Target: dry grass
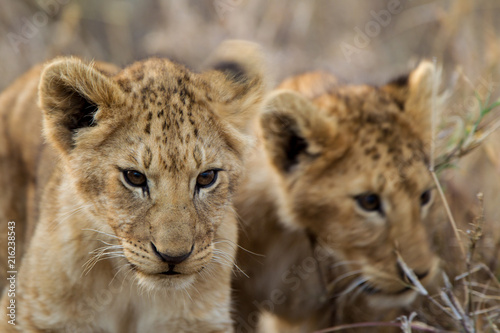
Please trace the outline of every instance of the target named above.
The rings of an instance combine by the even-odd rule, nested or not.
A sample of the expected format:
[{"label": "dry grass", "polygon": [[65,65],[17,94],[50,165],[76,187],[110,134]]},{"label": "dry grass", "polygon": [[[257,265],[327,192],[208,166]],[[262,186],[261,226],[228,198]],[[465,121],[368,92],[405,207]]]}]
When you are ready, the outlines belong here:
[{"label": "dry grass", "polygon": [[[171,57],[196,67],[205,60],[206,54],[224,39],[237,38],[253,40],[263,45],[268,52],[277,80],[294,73],[310,69],[330,69],[340,77],[352,82],[382,82],[404,72],[421,58],[434,58],[448,70],[459,65],[474,84],[480,77],[497,82],[498,63],[500,52],[498,40],[500,4],[493,0],[444,0],[440,1],[418,0],[361,0],[357,1],[297,0],[226,0],[188,1],[78,0],[33,0],[15,1],[1,0],[0,23],[0,46],[2,79],[0,89],[32,65],[60,54],[76,54],[86,58],[94,58],[124,65],[138,59],[154,55]],[[348,60],[341,49],[342,42],[355,46],[356,28],[365,31],[366,24],[374,20],[370,12],[386,11],[390,2],[400,2],[401,12],[391,15],[388,26],[381,26]],[[26,38],[16,49],[7,37],[9,33]],[[41,23],[32,30],[26,22]],[[44,10],[44,3],[53,4]]]},{"label": "dry grass", "polygon": [[[500,125],[498,112],[485,112],[500,95],[500,2],[493,0],[399,0],[403,10],[390,16],[390,21],[356,47],[357,28],[364,30],[374,19],[370,11],[387,10],[391,0],[330,1],[324,0],[226,0],[204,1],[62,0],[18,1],[0,0],[0,76],[0,89],[4,88],[32,65],[61,54],[75,54],[87,59],[97,59],[125,65],[139,59],[155,55],[170,57],[197,69],[202,65],[208,52],[224,39],[237,38],[252,40],[261,44],[269,55],[270,69],[277,81],[289,75],[311,69],[328,69],[345,81],[356,83],[363,82],[378,84],[407,71],[421,58],[434,58],[444,69],[446,86],[453,92],[448,108],[439,118],[438,141],[445,144],[440,146],[438,166],[457,167],[441,171],[440,178],[458,228],[458,240],[443,211],[436,211],[428,230],[444,260],[450,283],[429,293],[433,300],[416,304],[400,322],[404,332],[417,331],[424,321],[428,331],[449,330],[460,332],[499,332],[500,312],[500,170],[500,135],[495,134],[495,140],[483,138]],[[345,56],[345,45],[355,47],[349,57]],[[478,192],[484,193],[480,201],[474,198]],[[470,154],[472,149],[484,141],[483,145]],[[409,316],[415,310],[417,317]],[[459,251],[463,246],[465,256]]]}]

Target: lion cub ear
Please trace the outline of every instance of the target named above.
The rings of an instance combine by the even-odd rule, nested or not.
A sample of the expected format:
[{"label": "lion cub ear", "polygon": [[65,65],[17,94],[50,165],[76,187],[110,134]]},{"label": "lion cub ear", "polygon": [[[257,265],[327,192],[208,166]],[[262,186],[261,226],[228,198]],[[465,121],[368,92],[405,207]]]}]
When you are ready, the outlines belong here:
[{"label": "lion cub ear", "polygon": [[214,90],[216,97],[216,101],[218,105],[217,110],[220,116],[231,124],[241,132],[246,133],[250,131],[252,121],[260,111],[261,104],[264,96],[267,90],[267,83],[265,79],[265,62],[263,53],[257,44],[245,41],[231,40],[222,43],[216,50],[208,60],[207,65],[211,70],[203,74]]},{"label": "lion cub ear", "polygon": [[337,119],[332,116],[328,116],[322,112],[306,98],[296,92],[288,90],[277,90],[269,95],[264,104],[265,111],[261,118],[261,124],[266,148],[273,163],[280,172],[287,173],[292,171],[304,160],[311,159],[323,153],[337,153],[338,129]]},{"label": "lion cub ear", "polygon": [[415,128],[417,133],[421,133],[423,138],[429,139],[431,134],[431,117],[434,107],[434,112],[441,110],[446,98],[446,94],[442,94],[439,90],[441,81],[441,70],[429,61],[422,61],[409,75],[400,77],[381,88],[390,93],[398,102],[404,106],[404,112],[407,114]]},{"label": "lion cub ear", "polygon": [[44,115],[44,133],[48,140],[64,154],[68,154],[75,147],[75,136],[79,130],[96,126],[106,117],[102,110],[107,110],[121,103],[123,99],[122,93],[118,85],[92,64],[87,64],[76,58],[65,57],[58,58],[47,64],[42,73],[39,88],[39,103]]}]

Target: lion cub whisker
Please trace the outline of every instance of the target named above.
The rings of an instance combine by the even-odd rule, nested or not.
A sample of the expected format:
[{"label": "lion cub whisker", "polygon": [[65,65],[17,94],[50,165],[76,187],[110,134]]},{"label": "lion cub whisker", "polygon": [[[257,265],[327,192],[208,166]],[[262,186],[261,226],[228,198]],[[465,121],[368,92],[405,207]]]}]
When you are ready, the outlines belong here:
[{"label": "lion cub whisker", "polygon": [[82,275],[88,275],[98,262],[105,260],[116,258],[124,258],[126,257],[122,254],[115,254],[109,255],[106,253],[104,253],[97,256],[93,257],[86,262],[89,263],[84,265],[84,269],[82,273]]},{"label": "lion cub whisker", "polygon": [[[131,264],[129,263],[124,263],[116,272],[111,280],[108,285],[108,287],[110,287],[117,276],[121,273],[123,269],[131,267]],[[132,270],[128,270],[121,284],[120,291],[123,287],[124,282],[127,278],[128,274],[130,274]]]},{"label": "lion cub whisker", "polygon": [[362,290],[362,286],[369,282],[369,278],[362,276],[359,277],[349,284],[349,286],[338,295],[340,299],[345,298],[347,298],[348,295],[352,293],[352,299],[354,299]]},{"label": "lion cub whisker", "polygon": [[339,261],[329,267],[332,269],[334,269],[342,266],[346,266],[349,267],[349,265],[356,265],[360,267],[362,267],[363,264],[362,261],[352,260],[345,260],[343,261]]},{"label": "lion cub whisker", "polygon": [[123,251],[107,252],[105,251],[112,250],[117,250],[123,249],[123,245],[111,245],[109,246],[104,246],[89,252],[91,256],[83,265],[84,269],[81,275],[87,275],[99,261],[109,259],[122,257],[125,258]]},{"label": "lion cub whisker", "polygon": [[109,244],[109,245],[98,248],[93,250],[89,252],[89,254],[98,253],[105,250],[110,249],[123,249],[123,246],[119,244],[111,244],[104,242],[105,244]]},{"label": "lion cub whisker", "polygon": [[[229,267],[233,267],[233,266],[240,272],[248,278],[248,275],[235,263],[230,260],[230,255],[225,252],[222,250],[218,249],[214,249],[213,251],[214,255],[213,259],[214,261],[227,266]],[[216,260],[221,259],[225,262],[218,261]],[[222,256],[217,256],[217,254],[219,254]]]},{"label": "lion cub whisker", "polygon": [[101,239],[96,239],[100,242],[107,245],[112,246],[121,246],[122,248],[124,247],[120,244],[115,244],[107,242]]},{"label": "lion cub whisker", "polygon": [[261,257],[265,257],[265,255],[253,252],[247,249],[236,243],[226,239],[219,239],[218,241],[214,241],[213,245],[221,243],[227,243],[233,246],[233,248],[238,248],[244,251],[253,255]]},{"label": "lion cub whisker", "polygon": [[93,206],[89,204],[86,204],[88,205],[82,204],[75,208],[62,214],[58,214],[58,219],[59,223],[63,223],[64,222],[71,217],[80,212]]},{"label": "lion cub whisker", "polygon": [[124,238],[119,236],[115,235],[102,231],[94,229],[86,228],[84,229],[80,229],[83,231],[92,231],[98,233],[103,234],[112,238],[121,239],[119,240],[124,240]]},{"label": "lion cub whisker", "polygon": [[361,270],[356,270],[350,271],[346,273],[340,275],[330,283],[328,284],[327,289],[329,293],[333,292],[334,291],[337,284],[343,280],[344,280],[353,276],[360,275],[362,274],[362,270],[360,269]]}]

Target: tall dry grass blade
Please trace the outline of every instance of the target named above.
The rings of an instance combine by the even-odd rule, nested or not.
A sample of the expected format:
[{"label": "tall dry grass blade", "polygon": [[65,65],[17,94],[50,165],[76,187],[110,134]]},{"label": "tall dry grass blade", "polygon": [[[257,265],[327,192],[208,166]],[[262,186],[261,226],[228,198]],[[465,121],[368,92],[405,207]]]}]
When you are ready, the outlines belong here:
[{"label": "tall dry grass blade", "polygon": [[[440,78],[438,77],[439,73],[438,71],[434,71],[433,85],[432,89],[431,108],[431,136],[430,169],[431,174],[434,181],[437,187],[442,201],[445,207],[448,216],[456,237],[463,257],[466,258],[465,250],[461,241],[460,235],[458,231],[457,225],[453,216],[450,208],[442,188],[435,171],[435,158],[436,160],[435,151],[436,127],[437,109],[437,103],[438,93]],[[436,68],[436,60],[434,57],[433,61]]]},{"label": "tall dry grass blade", "polygon": [[445,208],[448,218],[450,222],[458,244],[463,258],[466,259],[466,254],[465,249],[463,245],[457,225],[452,213],[448,202],[446,198],[440,182],[435,171],[431,171],[431,174],[435,184],[437,188],[442,202]]},{"label": "tall dry grass blade", "polygon": [[[352,329],[363,328],[397,327],[401,328],[403,324],[392,322],[363,322],[365,323],[360,323],[340,325],[333,327],[313,332],[314,333],[326,333],[342,331]],[[432,327],[424,323],[420,322],[414,322],[408,325],[413,330],[424,332],[439,333],[457,333],[453,331],[444,330]]]},{"label": "tall dry grass blade", "polygon": [[445,287],[440,293],[441,298],[443,301],[452,311],[456,320],[461,324],[461,326],[466,333],[475,333],[475,327],[471,321],[470,317],[464,310],[460,303],[453,293],[453,289],[454,290],[446,273],[443,273],[443,278]]},{"label": "tall dry grass blade", "polygon": [[[432,81],[433,83],[432,89],[431,104],[431,147],[430,156],[431,154],[430,163],[430,171],[434,173],[435,161],[435,157],[436,131],[436,125],[437,109],[436,105],[438,89],[438,84],[440,79],[437,75],[437,71],[434,71],[434,77]],[[437,68],[436,58],[434,56],[433,60],[434,68]]]}]

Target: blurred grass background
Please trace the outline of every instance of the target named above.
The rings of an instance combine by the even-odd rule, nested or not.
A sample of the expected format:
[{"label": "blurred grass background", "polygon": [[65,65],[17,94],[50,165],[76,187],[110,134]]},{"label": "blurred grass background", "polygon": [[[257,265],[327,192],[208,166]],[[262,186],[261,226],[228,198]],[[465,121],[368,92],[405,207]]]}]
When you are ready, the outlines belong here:
[{"label": "blurred grass background", "polygon": [[[269,59],[269,68],[275,83],[288,76],[308,70],[323,69],[331,71],[344,82],[380,84],[409,71],[423,58],[433,59],[444,68],[444,86],[453,92],[449,105],[443,117],[453,120],[458,115],[460,119],[473,119],[480,110],[476,95],[482,99],[491,94],[491,102],[500,95],[500,0],[368,0],[346,1],[320,0],[171,0],[167,1],[143,0],[0,0],[0,91],[33,65],[59,55],[70,54],[89,60],[93,59],[111,62],[123,67],[137,60],[152,56],[168,57],[195,69],[200,67],[209,53],[223,40],[236,38],[254,41],[262,45]],[[485,230],[477,261],[485,264],[500,277],[500,137],[497,133],[483,148],[460,161],[460,169],[447,171],[442,177],[446,188],[453,189],[452,205],[462,228],[467,229],[478,211],[476,192],[485,192]],[[451,260],[457,260],[458,247],[447,223],[431,226],[441,252]],[[484,301],[497,312],[491,318],[500,321],[500,298],[493,296]],[[489,294],[500,295],[500,290],[487,290]],[[486,122],[496,122],[499,117],[491,116]]]},{"label": "blurred grass background", "polygon": [[[381,82],[405,71],[421,58],[435,58],[448,69],[460,64],[473,82],[483,74],[488,80],[491,73],[497,73],[500,59],[499,22],[500,2],[493,0],[369,0],[347,1],[312,0],[187,0],[183,1],[127,0],[0,0],[0,51],[1,89],[32,65],[61,54],[73,54],[89,59],[108,61],[123,66],[136,60],[155,55],[169,57],[196,68],[223,39],[239,38],[259,42],[268,53],[277,80],[291,74],[310,69],[330,69],[340,77],[352,82]],[[376,13],[398,4],[399,13],[391,15],[377,31],[372,24],[371,35],[348,61],[341,48],[343,42],[355,47],[356,27],[365,32],[370,21],[375,21],[371,11]]]}]

